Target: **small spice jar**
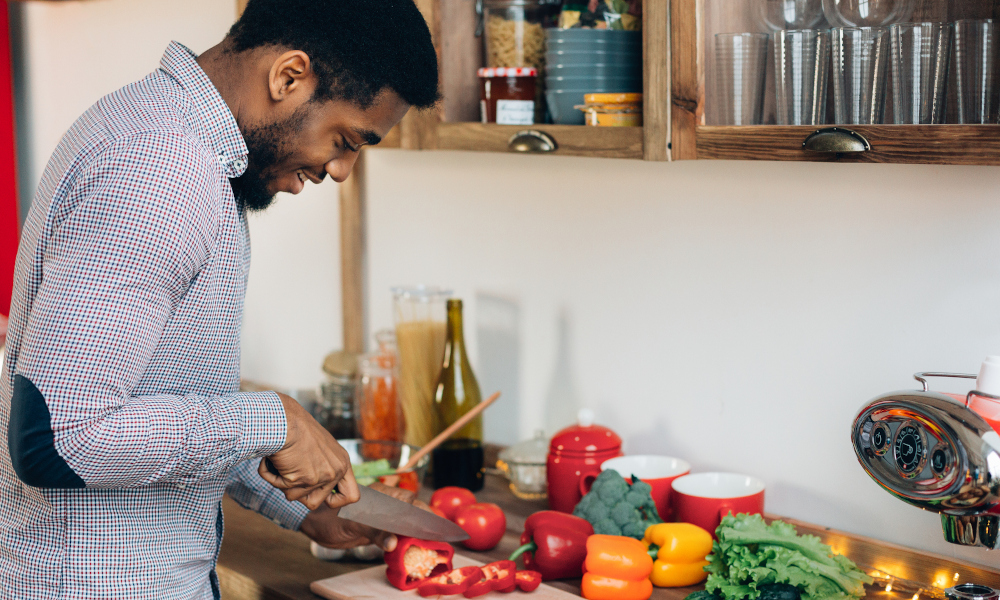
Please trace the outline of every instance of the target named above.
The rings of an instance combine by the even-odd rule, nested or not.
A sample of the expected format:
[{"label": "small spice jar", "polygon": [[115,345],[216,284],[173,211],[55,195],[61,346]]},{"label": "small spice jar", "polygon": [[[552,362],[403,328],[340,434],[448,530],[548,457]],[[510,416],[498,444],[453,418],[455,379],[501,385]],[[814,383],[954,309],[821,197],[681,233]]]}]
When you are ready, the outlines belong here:
[{"label": "small spice jar", "polygon": [[[379,349],[371,354],[362,356],[360,360],[360,382],[356,399],[357,426],[359,437],[366,441],[379,441],[402,442],[405,431],[405,423],[402,408],[398,396],[399,368],[395,333],[391,330],[381,330],[375,334]],[[387,458],[387,456],[379,456],[373,458]]]},{"label": "small spice jar", "polygon": [[323,365],[326,381],[321,384],[319,398],[313,410],[313,417],[337,439],[352,439],[357,437],[354,413],[354,399],[357,382],[358,354],[346,351],[331,352],[325,359]]},{"label": "small spice jar", "polygon": [[537,76],[539,71],[533,67],[500,67],[498,68],[480,68],[478,74],[480,79],[481,99],[480,105],[482,122],[513,125],[529,125],[534,123]]},{"label": "small spice jar", "polygon": [[642,93],[593,93],[584,95],[584,104],[575,107],[585,113],[585,123],[590,126],[642,126]]}]

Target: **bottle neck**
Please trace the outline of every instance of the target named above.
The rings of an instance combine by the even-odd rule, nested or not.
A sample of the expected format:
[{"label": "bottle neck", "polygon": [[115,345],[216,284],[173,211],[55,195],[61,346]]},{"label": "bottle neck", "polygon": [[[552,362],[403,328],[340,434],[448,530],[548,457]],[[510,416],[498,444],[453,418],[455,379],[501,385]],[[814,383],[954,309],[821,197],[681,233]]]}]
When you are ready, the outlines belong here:
[{"label": "bottle neck", "polygon": [[461,303],[449,303],[448,307],[447,336],[447,340],[462,351],[464,351],[464,341],[463,320],[462,307]]}]

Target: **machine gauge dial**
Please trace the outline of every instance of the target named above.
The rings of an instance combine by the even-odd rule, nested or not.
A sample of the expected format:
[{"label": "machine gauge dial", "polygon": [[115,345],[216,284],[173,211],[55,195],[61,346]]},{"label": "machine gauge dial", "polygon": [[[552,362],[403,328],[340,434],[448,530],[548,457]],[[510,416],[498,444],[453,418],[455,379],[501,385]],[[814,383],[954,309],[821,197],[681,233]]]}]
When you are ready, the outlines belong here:
[{"label": "machine gauge dial", "polygon": [[953,468],[953,456],[949,447],[946,443],[940,442],[934,448],[931,452],[929,460],[931,470],[936,478],[941,479]]},{"label": "machine gauge dial", "polygon": [[877,456],[882,456],[889,450],[891,433],[887,424],[879,422],[875,424],[870,434],[870,447]]},{"label": "machine gauge dial", "polygon": [[926,458],[927,449],[922,431],[916,423],[909,421],[900,425],[896,432],[893,444],[893,455],[897,469],[902,476],[909,479],[917,476],[923,468]]}]

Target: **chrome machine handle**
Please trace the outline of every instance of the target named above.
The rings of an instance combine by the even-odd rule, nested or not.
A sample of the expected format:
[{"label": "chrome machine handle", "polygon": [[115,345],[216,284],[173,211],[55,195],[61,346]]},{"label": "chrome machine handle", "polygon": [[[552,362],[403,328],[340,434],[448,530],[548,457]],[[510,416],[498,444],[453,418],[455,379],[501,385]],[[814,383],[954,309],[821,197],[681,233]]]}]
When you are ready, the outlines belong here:
[{"label": "chrome machine handle", "polygon": [[804,150],[815,152],[841,154],[866,152],[871,150],[871,146],[865,137],[858,133],[850,130],[836,127],[831,127],[818,130],[809,135],[802,144]]},{"label": "chrome machine handle", "polygon": [[[929,385],[925,379],[931,377],[950,378],[977,379],[977,375],[973,374],[964,374],[937,372],[920,372],[914,374],[914,378],[921,383],[925,392],[929,391]],[[978,396],[998,400],[1000,400],[1000,396],[990,394],[976,390],[972,390],[966,394],[966,406],[968,406],[970,401],[973,396]]]}]

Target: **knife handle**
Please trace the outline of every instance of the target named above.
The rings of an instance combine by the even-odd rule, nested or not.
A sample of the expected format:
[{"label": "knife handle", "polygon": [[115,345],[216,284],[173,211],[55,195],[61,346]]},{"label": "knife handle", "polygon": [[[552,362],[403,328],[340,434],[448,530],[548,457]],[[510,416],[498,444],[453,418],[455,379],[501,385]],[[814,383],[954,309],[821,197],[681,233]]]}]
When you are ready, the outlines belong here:
[{"label": "knife handle", "polygon": [[[266,469],[272,474],[276,476],[282,476],[268,456],[264,458]],[[335,487],[331,493],[339,493],[338,487]]]}]

